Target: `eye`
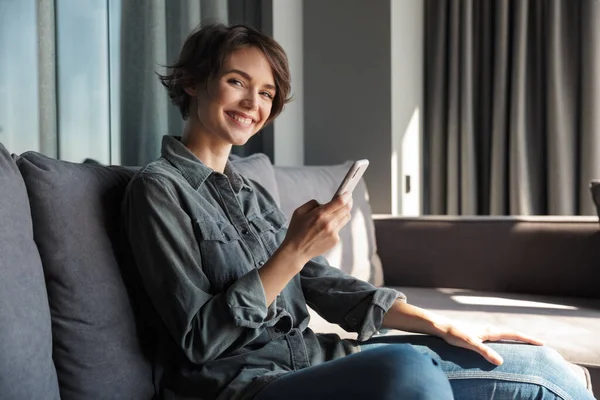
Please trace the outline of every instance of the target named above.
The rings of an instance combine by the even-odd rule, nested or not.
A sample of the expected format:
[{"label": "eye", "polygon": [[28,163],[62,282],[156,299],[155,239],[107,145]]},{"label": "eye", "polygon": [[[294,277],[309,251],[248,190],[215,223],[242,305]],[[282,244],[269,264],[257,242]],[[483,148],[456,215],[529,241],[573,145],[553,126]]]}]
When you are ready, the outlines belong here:
[{"label": "eye", "polygon": [[229,83],[233,85],[242,87],[243,85],[243,84],[240,80],[233,78],[232,78],[228,80],[228,84]]},{"label": "eye", "polygon": [[274,94],[273,96],[270,92],[264,91],[260,93],[262,94],[261,95],[270,99],[273,99],[274,98]]}]

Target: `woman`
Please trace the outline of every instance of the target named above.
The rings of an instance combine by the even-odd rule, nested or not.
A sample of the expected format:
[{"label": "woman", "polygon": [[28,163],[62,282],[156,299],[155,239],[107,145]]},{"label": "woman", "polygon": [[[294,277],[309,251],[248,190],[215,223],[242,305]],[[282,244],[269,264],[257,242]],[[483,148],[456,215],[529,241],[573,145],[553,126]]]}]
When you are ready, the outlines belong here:
[{"label": "woman", "polygon": [[[407,303],[404,295],[388,288],[376,288],[330,267],[321,255],[337,243],[339,230],[349,221],[352,199],[345,194],[324,205],[312,200],[295,210],[289,225],[269,194],[261,186],[239,174],[228,161],[232,145],[242,145],[279,114],[289,99],[290,79],[285,53],[274,40],[248,27],[213,25],[194,31],[185,42],[178,60],[161,80],[186,122],[181,138],[164,136],[161,157],[140,170],[130,183],[124,202],[125,226],[143,284],[165,333],[161,343],[163,374],[160,379],[161,395],[168,398],[269,399],[335,398],[410,399],[554,398],[583,400],[593,398],[558,355],[526,335],[491,328],[480,332],[461,329],[457,325]],[[317,335],[308,328],[307,303],[328,320],[358,334],[358,341],[340,339],[337,335]],[[407,338],[370,339],[380,327],[430,334],[412,339],[413,344],[401,343]],[[484,344],[504,339],[532,344]]]}]

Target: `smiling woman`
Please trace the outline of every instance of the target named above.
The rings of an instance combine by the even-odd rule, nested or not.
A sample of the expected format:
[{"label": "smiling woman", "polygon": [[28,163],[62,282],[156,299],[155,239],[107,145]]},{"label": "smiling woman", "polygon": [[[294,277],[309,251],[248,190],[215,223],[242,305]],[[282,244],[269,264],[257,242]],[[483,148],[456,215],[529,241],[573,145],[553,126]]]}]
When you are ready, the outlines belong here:
[{"label": "smiling woman", "polygon": [[184,89],[186,93],[191,96],[190,107],[193,111],[188,115],[188,119],[183,136],[184,143],[190,143],[196,138],[199,148],[207,148],[207,141],[212,141],[211,148],[221,143],[228,152],[230,145],[242,145],[264,125],[269,119],[276,93],[272,70],[264,54],[253,46],[236,50],[232,53],[223,66],[224,72],[218,77],[207,84],[198,84]]},{"label": "smiling woman", "polygon": [[193,31],[184,44],[178,61],[170,66],[170,74],[159,75],[162,83],[168,90],[169,95],[174,104],[179,107],[182,117],[187,120],[181,141],[211,168],[222,172],[225,166],[222,154],[229,154],[232,145],[243,145],[267,123],[280,114],[285,104],[289,102],[290,80],[287,58],[282,48],[272,39],[251,28],[240,25],[229,27],[216,23]]},{"label": "smiling woman", "polygon": [[224,65],[229,61],[229,56],[237,50],[244,49],[258,50],[269,65],[272,75],[269,89],[278,93],[273,99],[273,105],[269,120],[273,119],[282,111],[285,104],[290,101],[290,76],[287,57],[283,49],[271,38],[245,26],[240,25],[228,27],[217,23],[192,32],[184,44],[178,61],[168,67],[172,73],[165,75],[159,75],[162,83],[168,90],[169,95],[172,100],[179,108],[183,118],[187,118],[191,97],[185,88],[196,87],[207,88],[210,82],[220,77],[225,72],[236,72],[242,77],[249,81],[252,77],[244,70],[231,71]]},{"label": "smiling woman", "polygon": [[[539,345],[537,340],[521,333],[489,327],[481,331],[463,330],[457,324],[407,303],[404,295],[391,288],[377,287],[329,265],[322,255],[339,243],[339,232],[350,220],[352,205],[351,193],[344,193],[323,204],[313,199],[295,209],[289,222],[267,190],[228,162],[232,146],[246,143],[260,128],[274,119],[289,100],[290,79],[286,55],[273,39],[247,26],[211,25],[194,31],[185,42],[179,59],[161,79],[185,120],[182,137],[164,136],[160,158],[146,165],[131,179],[124,197],[123,212],[124,225],[143,287],[158,319],[153,325],[166,328],[166,336],[159,332],[163,376],[157,376],[162,397],[240,400],[359,398],[392,399],[444,399],[509,398],[555,399],[557,393],[565,399],[589,400],[591,395],[569,372],[564,361],[553,352],[540,346],[488,346],[487,341],[510,340]],[[328,321],[358,335],[358,341],[343,339],[335,334],[317,334],[309,328],[309,305]],[[371,339],[381,327],[428,334],[433,341],[418,346],[391,335],[385,344]]]}]

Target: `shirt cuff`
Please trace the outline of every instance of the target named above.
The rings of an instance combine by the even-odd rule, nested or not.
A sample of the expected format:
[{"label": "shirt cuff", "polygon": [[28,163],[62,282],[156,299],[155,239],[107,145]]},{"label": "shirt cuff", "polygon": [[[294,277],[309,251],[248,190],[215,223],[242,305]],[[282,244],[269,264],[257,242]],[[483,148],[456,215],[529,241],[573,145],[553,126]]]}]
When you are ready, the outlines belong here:
[{"label": "shirt cuff", "polygon": [[397,300],[406,301],[406,296],[402,293],[394,289],[382,287],[376,290],[371,300],[371,303],[369,309],[363,319],[362,326],[357,330],[358,336],[357,340],[360,342],[370,339],[380,328],[383,322],[384,316],[394,303]]},{"label": "shirt cuff", "polygon": [[266,302],[266,297],[262,283],[257,269],[254,269],[243,276],[230,286],[226,292],[226,301],[236,326],[257,329],[265,326],[269,327],[274,326],[280,319],[288,317],[291,322],[291,316],[285,310],[277,310],[275,300],[267,309]]}]

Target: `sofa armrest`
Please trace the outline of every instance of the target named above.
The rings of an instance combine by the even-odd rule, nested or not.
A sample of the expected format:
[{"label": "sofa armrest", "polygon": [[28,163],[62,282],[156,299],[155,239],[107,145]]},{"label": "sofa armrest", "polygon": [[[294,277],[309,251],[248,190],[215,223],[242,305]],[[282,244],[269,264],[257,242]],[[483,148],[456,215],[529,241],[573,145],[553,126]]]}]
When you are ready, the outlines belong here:
[{"label": "sofa armrest", "polygon": [[375,214],[374,219],[378,252],[383,265],[385,284],[391,286],[441,287],[491,291],[600,298],[600,235],[598,218],[592,217],[398,217]]}]

